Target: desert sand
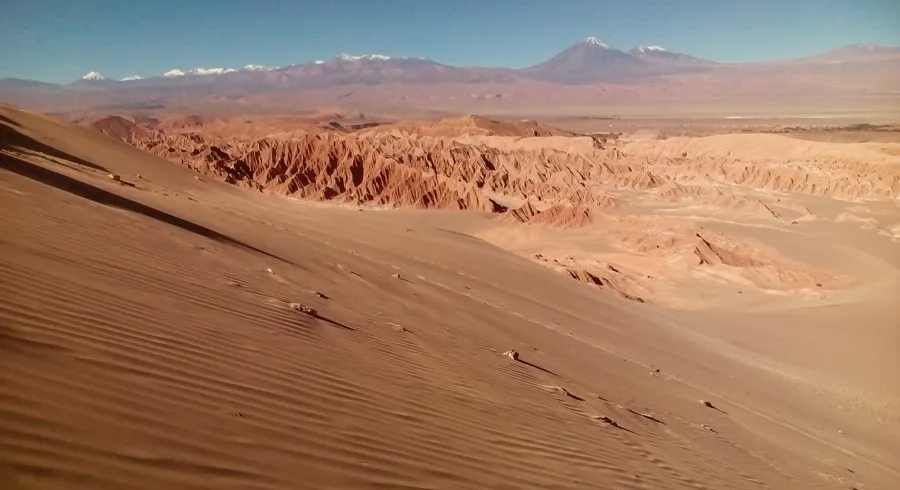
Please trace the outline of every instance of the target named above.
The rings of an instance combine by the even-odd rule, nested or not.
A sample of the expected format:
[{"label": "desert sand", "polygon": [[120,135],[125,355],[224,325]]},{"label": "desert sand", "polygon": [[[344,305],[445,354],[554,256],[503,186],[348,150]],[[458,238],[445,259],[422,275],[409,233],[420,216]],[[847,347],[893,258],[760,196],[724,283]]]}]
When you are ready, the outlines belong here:
[{"label": "desert sand", "polygon": [[727,134],[697,137],[637,133],[607,138],[557,130],[533,121],[461,117],[439,123],[340,128],[309,122],[101,116],[70,122],[0,105],[0,479],[6,488],[367,488],[890,489],[900,483],[900,305],[900,143],[815,141],[778,134]]}]

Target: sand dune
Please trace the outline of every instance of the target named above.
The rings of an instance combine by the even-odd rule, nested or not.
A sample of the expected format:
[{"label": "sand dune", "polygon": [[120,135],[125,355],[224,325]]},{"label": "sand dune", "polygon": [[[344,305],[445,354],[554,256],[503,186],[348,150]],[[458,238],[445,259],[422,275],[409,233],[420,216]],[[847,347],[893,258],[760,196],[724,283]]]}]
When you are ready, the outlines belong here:
[{"label": "sand dune", "polygon": [[[618,174],[612,161],[577,155],[541,154],[542,167],[528,168],[536,154],[504,153],[428,139],[401,141],[375,138],[383,147],[364,146],[358,136],[308,135],[282,144],[265,140],[219,146],[205,137],[109,123],[106,132],[175,161],[177,165],[92,130],[2,106],[0,114],[0,269],[0,479],[14,488],[596,488],[792,489],[891,488],[900,478],[900,388],[896,381],[896,310],[888,310],[899,277],[896,244],[859,234],[835,234],[827,247],[820,240],[833,220],[793,224],[823,248],[807,252],[808,269],[827,268],[829,259],[853,269],[867,290],[852,289],[822,300],[771,302],[768,310],[679,311],[601,293],[597,288],[628,288],[629,264],[613,265],[606,276],[571,269],[586,285],[519,256],[532,246],[573,256],[573,263],[590,254],[632,254],[634,262],[654,257],[661,230],[648,226],[660,217],[635,218],[627,205],[601,208],[592,224],[567,230],[488,219],[480,213],[404,209],[382,212],[285,199],[215,181],[211,176],[271,193],[317,199],[343,197],[394,206],[495,210],[482,189],[557,202],[594,195],[584,181]],[[681,224],[671,246],[696,268],[764,268],[794,261],[762,246],[748,247],[724,232]],[[588,248],[609,231],[621,249]],[[792,234],[774,234],[785,250],[798,250]],[[851,331],[841,327],[861,310],[869,313]],[[354,174],[363,156],[382,163]],[[883,180],[872,188],[876,199],[893,188]],[[652,192],[627,184],[619,192]],[[502,356],[509,348],[519,352],[518,361]],[[429,173],[415,166],[429,161]]]},{"label": "sand dune", "polygon": [[[598,208],[579,205],[572,206],[564,205],[557,205],[541,210],[535,207],[531,202],[527,202],[520,207],[508,210],[501,215],[501,219],[516,223],[535,224],[560,228],[576,228],[591,225],[594,221],[593,214]],[[609,197],[606,206],[613,206],[615,201]]]}]

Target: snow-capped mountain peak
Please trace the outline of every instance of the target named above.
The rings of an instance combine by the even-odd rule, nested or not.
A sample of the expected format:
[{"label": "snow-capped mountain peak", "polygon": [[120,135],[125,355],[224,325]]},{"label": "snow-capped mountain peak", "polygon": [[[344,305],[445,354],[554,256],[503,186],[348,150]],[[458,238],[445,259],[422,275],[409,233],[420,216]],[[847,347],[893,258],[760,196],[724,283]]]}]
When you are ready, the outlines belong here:
[{"label": "snow-capped mountain peak", "polygon": [[396,58],[394,57],[378,54],[354,55],[343,53],[339,57],[340,60],[345,61],[368,60],[386,61]]},{"label": "snow-capped mountain peak", "polygon": [[631,49],[628,53],[645,62],[648,62],[659,67],[667,67],[670,69],[687,69],[691,70],[702,69],[712,66],[716,63],[708,60],[698,58],[694,56],[668,50],[658,45],[651,45],[649,46],[639,46]]},{"label": "snow-capped mountain peak", "polygon": [[271,71],[275,69],[277,69],[277,67],[270,67],[262,65],[258,65],[250,64],[243,67],[243,70],[248,71]]},{"label": "snow-capped mountain peak", "polygon": [[179,69],[173,69],[164,73],[162,76],[167,78],[174,77],[179,77],[187,75],[219,75],[236,72],[237,70],[230,68],[195,68],[187,71],[183,71]]},{"label": "snow-capped mountain peak", "polygon": [[608,45],[598,38],[594,37],[589,37],[585,38],[584,43],[590,46],[598,46],[604,48],[608,48]]},{"label": "snow-capped mountain peak", "polygon": [[315,59],[314,64],[319,65],[321,65],[325,63],[325,61],[321,60],[316,60]]},{"label": "snow-capped mountain peak", "polygon": [[92,71],[88,73],[81,77],[82,80],[97,81],[101,81],[106,80],[106,76],[105,78],[101,73],[94,71]]},{"label": "snow-capped mountain peak", "polygon": [[135,75],[131,76],[129,76],[122,79],[120,80],[123,82],[139,80],[141,80],[143,77]]},{"label": "snow-capped mountain peak", "polygon": [[220,75],[237,71],[231,68],[194,68],[196,69],[189,70],[187,74],[196,75]]}]

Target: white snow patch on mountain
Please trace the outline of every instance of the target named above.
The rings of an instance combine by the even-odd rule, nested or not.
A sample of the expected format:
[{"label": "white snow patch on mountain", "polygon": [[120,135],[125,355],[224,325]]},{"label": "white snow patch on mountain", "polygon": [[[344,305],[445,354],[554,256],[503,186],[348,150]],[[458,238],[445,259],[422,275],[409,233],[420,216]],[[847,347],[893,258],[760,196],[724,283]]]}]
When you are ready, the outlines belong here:
[{"label": "white snow patch on mountain", "polygon": [[101,73],[94,71],[92,71],[88,73],[81,77],[82,80],[99,81],[106,80],[106,76],[105,78]]},{"label": "white snow patch on mountain", "polygon": [[325,61],[321,60],[316,60],[315,59],[314,64],[319,65],[321,65],[325,63]]},{"label": "white snow patch on mountain", "polygon": [[597,46],[605,48],[608,48],[608,45],[603,42],[599,38],[593,37],[587,37],[584,41],[584,43],[589,45],[590,46]]},{"label": "white snow patch on mountain", "polygon": [[642,46],[638,48],[638,52],[639,51],[643,53],[648,52],[664,52],[668,51],[664,48],[660,46]]},{"label": "white snow patch on mountain", "polygon": [[171,70],[166,72],[161,76],[166,77],[175,77],[184,76],[186,72],[179,70],[181,69],[173,69]]},{"label": "white snow patch on mountain", "polygon": [[124,82],[130,81],[141,80],[143,77],[135,75],[131,76],[129,76],[122,79],[120,80]]},{"label": "white snow patch on mountain", "polygon": [[354,55],[344,53],[339,56],[339,60],[347,61],[366,60],[381,61],[385,61],[393,59],[402,59],[402,57],[395,57],[378,54]]},{"label": "white snow patch on mountain", "polygon": [[250,71],[271,71],[275,69],[277,69],[277,67],[270,67],[262,65],[257,65],[251,64],[243,67],[243,70]]},{"label": "white snow patch on mountain", "polygon": [[189,70],[188,74],[193,75],[220,75],[237,71],[231,68],[194,68],[196,69]]}]

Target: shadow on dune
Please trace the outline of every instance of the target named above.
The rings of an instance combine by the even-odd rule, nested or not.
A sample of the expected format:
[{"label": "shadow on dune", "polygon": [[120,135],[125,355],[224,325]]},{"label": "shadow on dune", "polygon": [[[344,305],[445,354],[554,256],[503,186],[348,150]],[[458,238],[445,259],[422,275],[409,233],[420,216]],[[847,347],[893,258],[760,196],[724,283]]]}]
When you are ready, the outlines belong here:
[{"label": "shadow on dune", "polygon": [[530,362],[520,359],[518,359],[518,362],[529,366],[556,377],[558,377],[558,375],[552,371],[542,367]]},{"label": "shadow on dune", "polygon": [[316,315],[311,315],[312,317],[325,322],[333,326],[343,329],[351,331],[356,331],[356,329],[345,324],[322,316],[318,314],[314,314]]},{"label": "shadow on dune", "polygon": [[[0,115],[0,122],[17,127],[21,127],[21,125],[17,122],[5,116]],[[4,107],[4,105],[0,103],[0,107]]]},{"label": "shadow on dune", "polygon": [[614,427],[618,429],[636,435],[638,434],[634,431],[623,426],[616,424]]},{"label": "shadow on dune", "polygon": [[15,121],[4,116],[0,115],[0,149],[16,150],[18,148],[24,149],[40,153],[71,162],[84,167],[109,173],[109,171],[104,167],[77,157],[42,143],[16,130],[20,125]]},{"label": "shadow on dune", "polygon": [[214,240],[221,243],[234,246],[259,253],[271,258],[293,265],[296,265],[289,261],[265,251],[237,240],[198,224],[105,190],[54,171],[9,155],[0,155],[0,168],[38,182],[100,204],[134,212],[200,236]]}]

